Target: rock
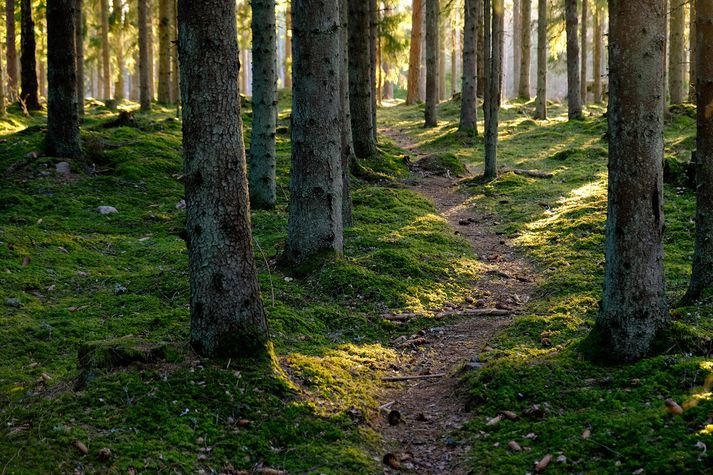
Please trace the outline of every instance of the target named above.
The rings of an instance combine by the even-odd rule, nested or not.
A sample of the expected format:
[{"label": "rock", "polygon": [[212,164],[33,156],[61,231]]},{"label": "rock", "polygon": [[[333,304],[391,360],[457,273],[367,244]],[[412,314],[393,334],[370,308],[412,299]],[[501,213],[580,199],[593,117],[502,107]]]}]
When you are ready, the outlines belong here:
[{"label": "rock", "polygon": [[15,308],[19,308],[23,306],[20,300],[16,298],[6,298],[5,301],[5,305],[11,307]]},{"label": "rock", "polygon": [[97,210],[101,215],[105,215],[118,213],[117,209],[111,206],[98,206]]},{"label": "rock", "polygon": [[71,173],[71,168],[69,163],[67,162],[60,162],[56,164],[56,172],[59,174],[66,175],[70,175]]}]

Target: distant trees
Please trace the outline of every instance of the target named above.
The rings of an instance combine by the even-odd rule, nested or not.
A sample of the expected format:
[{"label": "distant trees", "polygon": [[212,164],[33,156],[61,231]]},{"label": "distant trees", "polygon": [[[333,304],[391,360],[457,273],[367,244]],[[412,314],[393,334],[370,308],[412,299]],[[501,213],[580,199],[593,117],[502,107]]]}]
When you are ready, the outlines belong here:
[{"label": "distant trees", "polygon": [[150,111],[152,98],[150,81],[151,83],[152,74],[150,70],[153,66],[150,60],[150,52],[148,24],[149,13],[147,4],[148,0],[138,0],[138,32],[139,54],[139,75],[140,91],[139,91],[141,111]]},{"label": "distant trees", "polygon": [[470,133],[475,132],[477,135],[477,100],[476,96],[477,88],[477,64],[476,51],[478,46],[477,41],[478,6],[480,5],[480,0],[464,0],[464,24],[463,47],[463,68],[461,102],[461,108],[459,130]]},{"label": "distant trees", "polygon": [[435,127],[437,124],[437,119],[436,106],[438,102],[438,83],[439,61],[439,13],[440,11],[439,0],[426,0],[426,92],[425,127]]},{"label": "distant trees", "polygon": [[669,27],[670,31],[669,40],[669,68],[668,73],[670,100],[671,104],[681,104],[684,100],[684,71],[685,63],[684,59],[685,41],[685,5],[688,0],[670,0],[670,23]]},{"label": "distant trees", "polygon": [[191,328],[191,344],[197,353],[206,356],[260,355],[267,353],[268,329],[257,281],[251,234],[246,169],[238,88],[239,64],[234,0],[178,0],[179,48],[183,110],[183,126],[188,247],[189,257]]},{"label": "distant trees", "polygon": [[485,159],[484,178],[490,180],[497,178],[497,149],[502,77],[504,22],[504,0],[492,0],[484,0],[485,26],[485,70],[486,80],[484,105],[485,125]]},{"label": "distant trees", "polygon": [[598,104],[602,102],[602,67],[603,33],[603,26],[602,9],[595,1],[594,6],[594,27],[593,72],[593,90],[594,102]]},{"label": "distant trees", "polygon": [[6,65],[8,80],[8,89],[7,94],[10,100],[15,100],[17,96],[18,73],[17,66],[16,36],[15,13],[15,0],[5,0],[6,39]]},{"label": "distant trees", "polygon": [[84,4],[84,0],[75,0],[75,6],[73,19],[74,23],[74,30],[75,36],[74,41],[76,72],[76,81],[77,85],[76,89],[78,116],[84,116],[84,98],[85,94],[84,87],[84,80],[85,76],[84,71],[85,67],[84,54],[84,16],[83,12]]},{"label": "distant trees", "polygon": [[535,118],[542,120],[547,119],[547,66],[548,50],[547,46],[548,42],[548,7],[547,0],[538,0],[538,35],[537,58],[537,95],[535,105]]},{"label": "distant trees", "polygon": [[[101,57],[102,61],[101,74],[101,82],[104,86],[102,91],[104,99],[111,99],[111,87],[112,79],[110,53],[109,30],[109,4],[108,0],[99,0],[100,10],[101,36]],[[136,0],[140,3],[147,0]]]},{"label": "distant trees", "polygon": [[35,55],[36,51],[35,30],[35,26],[32,15],[32,4],[31,0],[21,0],[21,88],[20,99],[29,111],[41,109],[39,98],[36,59]]},{"label": "distant trees", "polygon": [[[355,155],[359,158],[364,158],[376,155],[376,144],[373,128],[372,101],[371,60],[370,21],[369,8],[370,2],[365,0],[349,0],[349,75],[351,120]],[[293,29],[295,25],[294,17],[298,14],[293,7]],[[293,71],[293,84],[296,77]],[[337,69],[333,69],[331,73],[336,73]],[[293,58],[293,62],[297,62],[297,58]]]},{"label": "distant trees", "polygon": [[414,104],[421,99],[420,94],[421,84],[420,86],[421,72],[421,59],[422,53],[421,51],[423,31],[425,23],[425,17],[424,0],[413,0],[412,7],[412,18],[408,76],[406,104],[410,105]]},{"label": "distant trees", "polygon": [[580,53],[580,95],[582,104],[586,104],[588,97],[587,91],[588,85],[588,60],[587,62],[588,54],[588,0],[582,0],[581,19],[581,33],[580,40],[581,44]]},{"label": "distant trees", "polygon": [[565,0],[565,14],[566,26],[567,48],[567,76],[568,92],[567,96],[568,108],[568,116],[570,120],[582,119],[582,103],[581,98],[579,57],[580,53],[580,49],[578,39],[578,17],[577,0]]},{"label": "distant trees", "polygon": [[[174,16],[173,7],[175,0],[159,0],[158,30],[159,48],[158,77],[157,99],[159,103],[166,104],[170,104],[173,102],[172,93],[171,49],[172,17]],[[274,29],[274,20],[273,22],[273,31]]]},{"label": "distant trees", "polygon": [[518,94],[519,99],[530,100],[530,75],[531,53],[531,6],[532,0],[521,0],[521,39],[520,68]]},{"label": "distant trees", "polygon": [[349,19],[348,11],[349,7],[349,0],[339,0],[340,42],[340,59],[339,78],[340,108],[339,113],[340,117],[341,147],[342,199],[342,221],[343,229],[353,225],[353,209],[351,193],[350,175],[351,165],[355,159],[351,119],[351,113],[349,95]]}]

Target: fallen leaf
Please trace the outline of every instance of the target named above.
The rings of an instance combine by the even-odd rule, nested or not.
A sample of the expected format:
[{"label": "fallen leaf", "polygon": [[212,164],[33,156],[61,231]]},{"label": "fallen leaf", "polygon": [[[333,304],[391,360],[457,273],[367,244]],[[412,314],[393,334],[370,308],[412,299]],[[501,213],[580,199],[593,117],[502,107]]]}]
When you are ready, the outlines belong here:
[{"label": "fallen leaf", "polygon": [[591,435],[591,430],[588,428],[584,430],[581,436],[583,440],[584,439],[588,439]]},{"label": "fallen leaf", "polygon": [[506,417],[507,419],[514,420],[518,419],[518,415],[515,412],[511,411],[502,411],[502,415]]},{"label": "fallen leaf", "polygon": [[503,417],[503,415],[499,415],[497,416],[492,418],[487,421],[486,426],[494,426],[498,424],[502,421]]},{"label": "fallen leaf", "polygon": [[41,378],[45,383],[50,381],[53,378],[46,373],[42,373]]},{"label": "fallen leaf", "polygon": [[669,398],[665,400],[666,408],[666,410],[671,413],[677,415],[681,415],[683,414],[683,410],[681,406],[672,399],[670,398]]},{"label": "fallen leaf", "polygon": [[82,454],[86,455],[90,452],[89,451],[86,445],[82,442],[78,440],[74,440],[74,445]]},{"label": "fallen leaf", "polygon": [[535,472],[539,473],[545,470],[550,463],[554,457],[550,454],[546,454],[540,461],[536,463],[535,468]]},{"label": "fallen leaf", "polygon": [[508,446],[512,451],[517,452],[521,452],[522,450],[522,446],[521,448],[520,444],[513,440],[512,439],[509,443],[508,441]]}]

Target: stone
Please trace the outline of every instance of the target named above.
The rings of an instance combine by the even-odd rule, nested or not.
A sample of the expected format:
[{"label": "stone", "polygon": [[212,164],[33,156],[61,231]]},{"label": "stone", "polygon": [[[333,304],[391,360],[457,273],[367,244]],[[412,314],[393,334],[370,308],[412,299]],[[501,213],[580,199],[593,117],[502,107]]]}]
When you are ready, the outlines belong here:
[{"label": "stone", "polygon": [[114,214],[118,213],[117,209],[111,206],[99,206],[96,211],[103,215]]},{"label": "stone", "polygon": [[66,175],[70,175],[71,173],[71,168],[69,163],[64,161],[56,164],[56,172],[59,174]]}]

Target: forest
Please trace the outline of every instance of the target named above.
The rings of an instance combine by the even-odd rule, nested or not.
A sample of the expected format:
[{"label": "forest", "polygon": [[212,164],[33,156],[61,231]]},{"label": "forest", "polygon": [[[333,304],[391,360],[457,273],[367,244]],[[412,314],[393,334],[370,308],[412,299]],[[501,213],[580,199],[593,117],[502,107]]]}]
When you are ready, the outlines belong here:
[{"label": "forest", "polygon": [[21,474],[558,474],[713,474],[713,307],[713,0],[2,0],[0,31],[0,475]]}]

